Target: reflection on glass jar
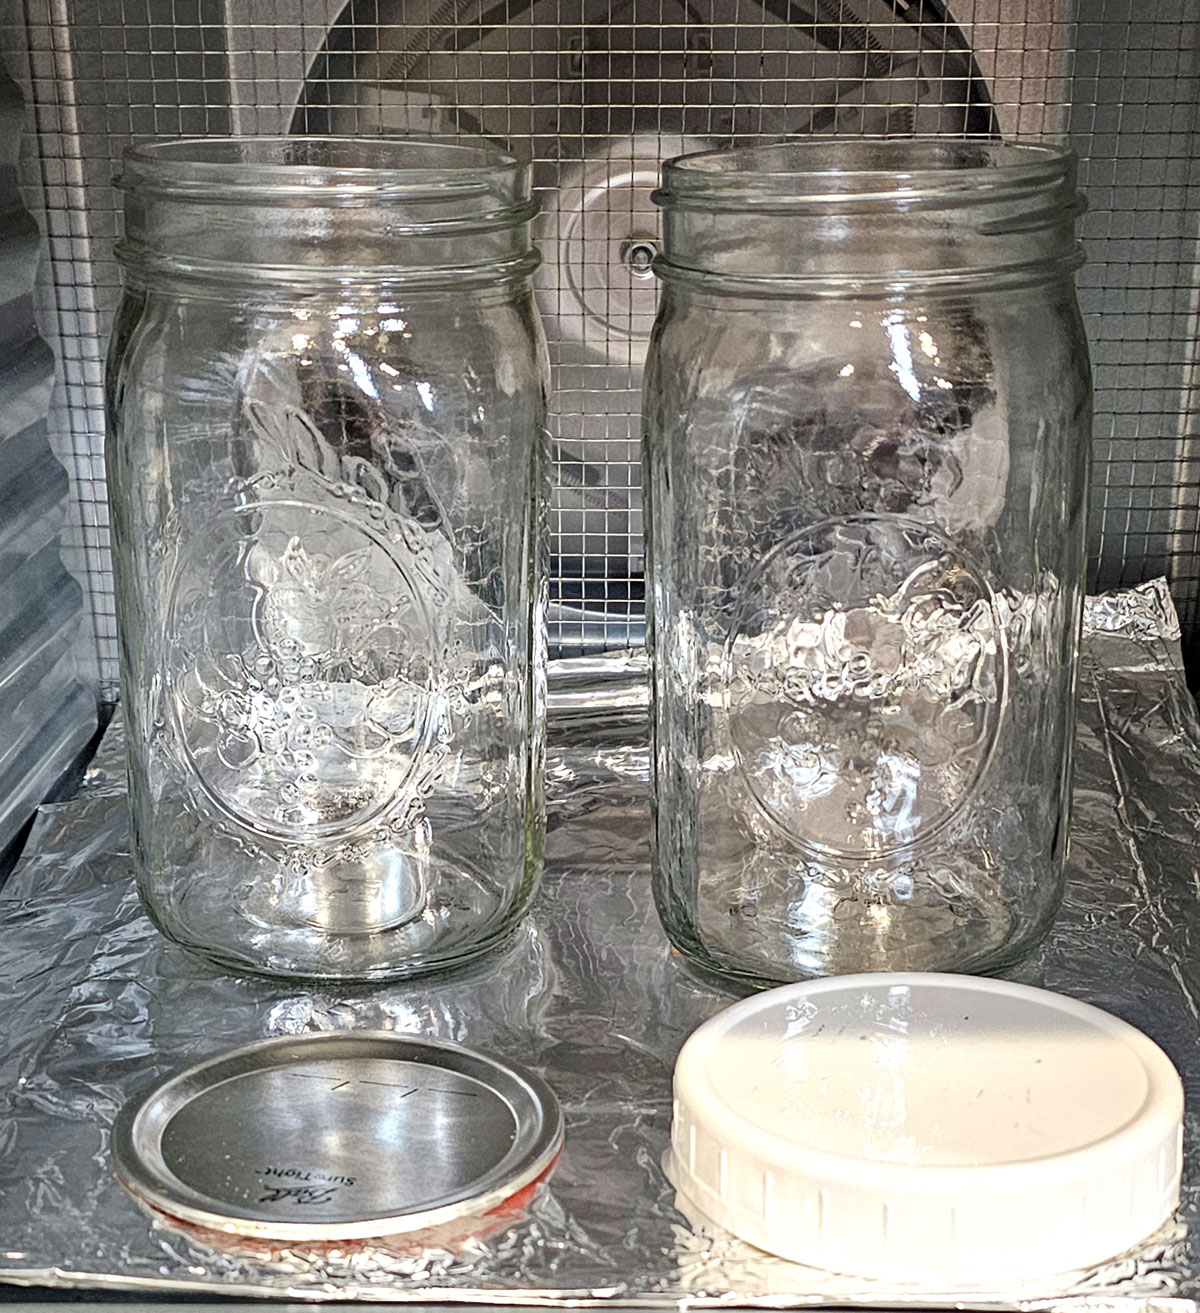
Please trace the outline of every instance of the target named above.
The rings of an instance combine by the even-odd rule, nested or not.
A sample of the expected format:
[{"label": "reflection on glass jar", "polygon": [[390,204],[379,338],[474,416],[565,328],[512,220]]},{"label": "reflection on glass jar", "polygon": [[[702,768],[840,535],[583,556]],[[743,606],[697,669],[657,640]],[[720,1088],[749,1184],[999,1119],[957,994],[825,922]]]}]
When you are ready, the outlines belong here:
[{"label": "reflection on glass jar", "polygon": [[252,138],[169,143],[131,150],[124,161],[126,290],[110,355],[109,471],[137,862],[143,901],[168,936],[235,968],[318,979],[401,976],[448,967],[504,939],[528,905],[540,868],[542,845],[544,352],[530,296],[529,183],[525,168],[489,151],[431,143]]},{"label": "reflection on glass jar", "polygon": [[1065,845],[1090,422],[1089,366],[1074,294],[1076,196],[1072,156],[1053,149],[975,141],[800,142],[678,159],[664,169],[663,293],[649,360],[645,399],[651,640],[655,662],[655,899],[672,942],[700,969],[758,984],[842,971],[908,969],[993,970],[1020,958],[1046,931],[1060,898]]}]

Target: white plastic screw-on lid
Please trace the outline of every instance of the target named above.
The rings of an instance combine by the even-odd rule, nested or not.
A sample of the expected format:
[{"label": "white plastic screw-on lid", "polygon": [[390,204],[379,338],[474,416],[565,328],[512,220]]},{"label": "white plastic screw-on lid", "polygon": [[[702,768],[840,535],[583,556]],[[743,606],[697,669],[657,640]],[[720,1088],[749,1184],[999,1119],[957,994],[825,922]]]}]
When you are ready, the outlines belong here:
[{"label": "white plastic screw-on lid", "polygon": [[779,988],[737,1003],[699,1028],[684,1045],[676,1066],[670,1173],[675,1184],[705,1215],[762,1249],[833,1271],[932,1288],[1003,1285],[1099,1263],[1150,1236],[1170,1215],[1179,1200],[1183,1101],[1181,1079],[1162,1050],[1134,1027],[1096,1008],[1040,989],[991,979],[916,973],[839,977]]}]

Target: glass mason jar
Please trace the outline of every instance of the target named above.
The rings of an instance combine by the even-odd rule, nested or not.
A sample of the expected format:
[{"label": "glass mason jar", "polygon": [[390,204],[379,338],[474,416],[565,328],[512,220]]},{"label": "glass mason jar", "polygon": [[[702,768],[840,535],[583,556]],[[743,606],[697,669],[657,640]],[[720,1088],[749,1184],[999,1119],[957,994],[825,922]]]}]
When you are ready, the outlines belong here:
[{"label": "glass mason jar", "polygon": [[109,359],[108,472],[136,867],[145,908],[165,935],[231,969],[302,978],[363,979],[406,976],[449,967],[504,939],[526,910],[540,871],[543,843],[545,352],[532,298],[528,168],[492,151],[416,140],[247,138],[166,142],[132,149],[124,158],[125,236],[118,249],[126,280]]},{"label": "glass mason jar", "polygon": [[645,383],[650,641],[654,660],[655,899],[671,941],[699,968],[754,985],[861,970],[997,970],[1019,958],[1048,930],[1061,896],[1067,823],[1090,434],[1090,373],[1072,274],[1080,263],[1074,157],[1051,147],[913,139],[796,142],[676,159],[664,168],[665,250],[657,265],[663,286]]}]

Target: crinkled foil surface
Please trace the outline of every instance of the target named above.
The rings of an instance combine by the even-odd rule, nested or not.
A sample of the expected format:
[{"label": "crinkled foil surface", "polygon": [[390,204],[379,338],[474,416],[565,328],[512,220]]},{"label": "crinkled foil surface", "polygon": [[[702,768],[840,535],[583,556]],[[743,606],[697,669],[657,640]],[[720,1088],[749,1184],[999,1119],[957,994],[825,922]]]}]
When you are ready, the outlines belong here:
[{"label": "crinkled foil surface", "polygon": [[[1143,1248],[1099,1268],[1024,1288],[944,1297],[834,1276],[766,1256],[680,1210],[660,1165],[669,1140],[671,1067],[684,1037],[731,999],[691,977],[671,955],[655,918],[648,887],[645,720],[607,706],[589,713],[583,684],[559,702],[550,767],[553,805],[546,880],[534,912],[510,948],[464,975],[422,986],[316,991],[224,976],[161,939],[142,914],[131,882],[121,744],[112,732],[77,799],[42,809],[26,856],[0,897],[0,1277],[17,1283],[322,1299],[666,1306],[946,1305],[987,1308],[1193,1309],[1200,1287],[1200,1175],[1194,1095],[1200,1087],[1200,723],[1181,674],[1176,617],[1163,584],[1090,601],[1085,648],[1073,837],[1067,898],[1050,941],[1016,976],[1107,1008],[1150,1033],[1175,1060],[1191,1092],[1183,1203],[1175,1221]],[[522,1218],[487,1236],[388,1247],[358,1242],[317,1252],[211,1241],[150,1217],[113,1178],[109,1126],[122,1102],[160,1076],[205,1055],[261,1037],[355,1027],[392,1029],[466,1043],[533,1066],[557,1089],[568,1131],[563,1157]],[[637,671],[627,660],[617,682]]]}]

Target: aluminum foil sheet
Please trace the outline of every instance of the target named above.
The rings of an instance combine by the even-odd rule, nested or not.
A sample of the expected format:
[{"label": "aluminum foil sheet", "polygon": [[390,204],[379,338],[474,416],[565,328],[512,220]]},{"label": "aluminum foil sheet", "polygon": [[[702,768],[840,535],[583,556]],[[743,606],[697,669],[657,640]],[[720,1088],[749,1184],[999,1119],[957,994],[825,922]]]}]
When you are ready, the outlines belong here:
[{"label": "aluminum foil sheet", "polygon": [[[642,714],[609,704],[590,715],[578,689],[558,705],[550,767],[553,806],[545,886],[533,914],[508,948],[465,974],[424,986],[313,991],[223,975],[161,939],[142,914],[131,882],[120,736],[111,732],[78,798],[42,809],[27,855],[0,896],[0,1278],[24,1284],[299,1298],[663,1307],[948,1306],[988,1308],[1192,1309],[1200,1292],[1200,1121],[1190,1108],[1183,1203],[1175,1220],[1141,1249],[1096,1269],[1022,1288],[938,1297],[815,1271],[762,1254],[681,1209],[664,1175],[673,1061],[684,1038],[730,998],[690,976],[669,951],[653,912],[648,883],[645,726]],[[566,1146],[557,1168],[524,1209],[482,1228],[389,1243],[354,1243],[290,1250],[188,1232],[145,1211],[114,1179],[108,1139],[115,1112],[131,1094],[197,1058],[259,1037],[356,1027],[392,1029],[466,1043],[530,1065],[556,1088],[567,1118]],[[1068,893],[1055,931],[1018,977],[1108,1008],[1148,1032],[1174,1058],[1191,1092],[1200,1088],[1200,722],[1182,676],[1176,619],[1164,584],[1156,583],[1089,603],[1082,682],[1076,798]]]}]

